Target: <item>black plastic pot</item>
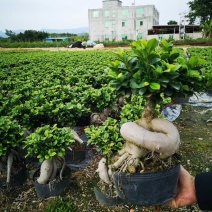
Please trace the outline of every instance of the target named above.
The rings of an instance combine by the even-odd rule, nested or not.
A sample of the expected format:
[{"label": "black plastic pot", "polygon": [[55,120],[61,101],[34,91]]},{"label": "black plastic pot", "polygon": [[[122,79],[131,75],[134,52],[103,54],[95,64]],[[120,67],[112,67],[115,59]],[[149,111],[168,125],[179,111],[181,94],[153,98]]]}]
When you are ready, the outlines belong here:
[{"label": "black plastic pot", "polygon": [[63,195],[66,191],[67,192],[70,187],[71,183],[71,176],[70,171],[67,167],[65,171],[66,176],[63,177],[62,181],[58,182],[51,182],[47,184],[40,184],[35,180],[35,176],[37,175],[40,170],[38,169],[33,175],[33,183],[35,187],[36,192],[38,196],[45,199],[50,197]]},{"label": "black plastic pot", "polygon": [[119,197],[126,202],[133,204],[145,206],[153,206],[160,205],[172,199],[176,196],[177,188],[177,183],[179,175],[180,167],[179,163],[178,165],[174,167],[167,170],[156,172],[136,174],[125,174],[117,171],[114,175],[114,183]]},{"label": "black plastic pot", "polygon": [[80,150],[78,151],[66,151],[65,158],[65,160],[67,164],[74,163],[79,163],[83,161],[86,157],[86,154],[87,150]]},{"label": "black plastic pot", "polygon": [[[10,188],[13,187],[18,186],[22,186],[26,181],[28,177],[28,174],[25,163],[24,162],[20,164],[20,167],[16,167],[16,169],[18,169],[17,173],[13,174],[11,174],[11,178],[9,186]],[[7,189],[6,181],[6,177],[4,178],[0,178],[0,190],[4,190]]]}]

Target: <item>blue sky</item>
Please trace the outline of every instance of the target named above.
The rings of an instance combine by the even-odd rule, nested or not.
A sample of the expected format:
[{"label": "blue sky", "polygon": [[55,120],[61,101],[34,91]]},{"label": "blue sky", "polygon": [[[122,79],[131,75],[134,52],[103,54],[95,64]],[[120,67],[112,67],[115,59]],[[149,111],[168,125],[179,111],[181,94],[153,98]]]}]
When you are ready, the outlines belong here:
[{"label": "blue sky", "polygon": [[[47,29],[70,29],[84,27],[88,27],[88,9],[102,8],[102,0],[37,0],[1,0],[0,13],[0,30],[5,32],[5,29],[12,30],[24,29],[25,30],[32,29],[36,30]],[[170,20],[176,20],[178,23],[180,18],[179,12],[180,13],[189,11],[187,3],[190,0],[135,0],[135,5],[141,5],[154,4],[159,11],[160,15],[160,24],[166,24]],[[122,0],[122,6],[130,6],[134,0]]]}]

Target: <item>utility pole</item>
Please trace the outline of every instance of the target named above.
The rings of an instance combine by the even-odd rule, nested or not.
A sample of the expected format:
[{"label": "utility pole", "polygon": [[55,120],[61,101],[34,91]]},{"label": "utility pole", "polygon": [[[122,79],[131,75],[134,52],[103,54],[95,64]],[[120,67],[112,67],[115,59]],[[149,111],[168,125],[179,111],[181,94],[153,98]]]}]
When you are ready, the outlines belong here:
[{"label": "utility pole", "polygon": [[[186,11],[179,14],[180,15],[179,30],[179,39],[181,39],[181,35],[183,32],[183,41],[185,38],[186,29],[185,24],[185,19]],[[181,21],[183,24],[183,30],[181,34],[181,28],[182,30],[181,25]]]},{"label": "utility pole", "polygon": [[137,36],[136,25],[136,17],[135,4],[135,0],[133,0],[132,4],[133,10],[133,17],[134,31],[134,40],[137,40]]}]

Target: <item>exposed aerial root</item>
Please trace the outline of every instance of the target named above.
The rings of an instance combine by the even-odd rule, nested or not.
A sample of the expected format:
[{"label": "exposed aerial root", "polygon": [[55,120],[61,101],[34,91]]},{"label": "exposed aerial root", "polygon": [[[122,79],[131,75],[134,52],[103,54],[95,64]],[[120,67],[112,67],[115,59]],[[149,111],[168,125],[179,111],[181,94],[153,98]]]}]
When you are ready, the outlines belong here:
[{"label": "exposed aerial root", "polygon": [[117,154],[114,158],[118,158],[114,161],[111,161],[111,164],[106,165],[106,159],[104,158],[99,162],[99,166],[98,170],[100,179],[102,179],[105,183],[109,184],[110,180],[109,176],[112,177],[114,171],[118,170],[122,172],[136,173],[138,166],[140,171],[140,172],[144,172],[145,168],[143,162],[140,160],[145,157],[149,151],[154,156],[154,152],[159,153],[158,159],[162,160],[168,158],[174,154],[178,150],[180,143],[180,138],[179,133],[176,127],[170,122],[164,119],[154,118],[150,122],[146,122],[145,119],[141,119],[136,122],[129,122],[122,125],[120,132],[122,136],[125,140],[125,144],[121,150]]}]

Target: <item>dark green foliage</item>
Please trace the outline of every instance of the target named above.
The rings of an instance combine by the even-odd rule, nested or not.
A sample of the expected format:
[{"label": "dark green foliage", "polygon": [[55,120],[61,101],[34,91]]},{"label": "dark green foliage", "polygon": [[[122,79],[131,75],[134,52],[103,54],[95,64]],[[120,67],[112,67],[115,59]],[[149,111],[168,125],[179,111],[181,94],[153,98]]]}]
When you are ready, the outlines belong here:
[{"label": "dark green foliage", "polygon": [[120,125],[118,121],[114,119],[110,118],[108,118],[103,124],[102,126],[96,127],[95,127],[92,125],[88,128],[85,129],[86,135],[89,137],[88,144],[94,144],[97,148],[97,150],[101,152],[104,156],[104,157],[108,158],[112,152],[117,151],[121,149],[123,144],[122,145],[122,140],[123,140],[119,132],[120,128]]},{"label": "dark green foliage", "polygon": [[171,20],[166,24],[169,25],[177,25],[178,24],[177,21],[173,20]]},{"label": "dark green foliage", "polygon": [[51,160],[53,156],[57,155],[57,156],[61,157],[65,155],[65,148],[66,148],[71,145],[69,144],[75,142],[74,137],[74,136],[71,129],[69,128],[58,128],[56,124],[55,125],[51,127],[48,125],[46,125],[42,127],[37,128],[35,132],[30,134],[26,139],[25,143],[24,148],[27,148],[27,153],[26,157],[31,156],[37,156],[41,162],[46,159],[47,159]]},{"label": "dark green foliage", "polygon": [[65,196],[66,197],[58,197],[50,201],[48,205],[45,209],[45,212],[76,212],[76,209],[74,207],[72,202],[70,198]]},{"label": "dark green foliage", "polygon": [[158,102],[161,98],[159,94],[163,93],[165,97],[180,97],[191,96],[195,91],[199,92],[205,90],[207,85],[207,79],[204,74],[206,74],[202,68],[205,61],[197,57],[191,57],[188,61],[185,57],[181,57],[179,53],[173,50],[173,45],[165,40],[162,40],[160,44],[162,48],[158,48],[158,42],[155,38],[148,41],[144,40],[140,41],[136,41],[132,43],[132,50],[135,54],[132,56],[128,56],[121,50],[117,52],[119,59],[114,62],[111,62],[106,70],[107,77],[111,79],[110,84],[120,91],[126,96],[130,96],[133,94],[148,96],[153,94],[158,97]]},{"label": "dark green foliage", "polygon": [[201,24],[205,23],[209,23],[212,18],[212,0],[193,0],[188,2],[189,8],[190,10],[187,16],[188,19],[190,24],[194,24],[197,18],[200,18],[200,22]]},{"label": "dark green foliage", "polygon": [[27,30],[23,32],[25,33],[20,32],[20,33],[16,35],[15,33],[10,30],[7,30],[6,28],[6,33],[5,33],[11,40],[12,41],[24,42],[41,41],[45,40],[45,38],[47,38],[49,34],[47,32],[32,30]]},{"label": "dark green foliage", "polygon": [[9,152],[10,151],[22,146],[24,138],[24,129],[18,124],[16,120],[13,120],[13,117],[5,116],[1,116],[0,119],[0,156],[2,156],[8,154]]}]

